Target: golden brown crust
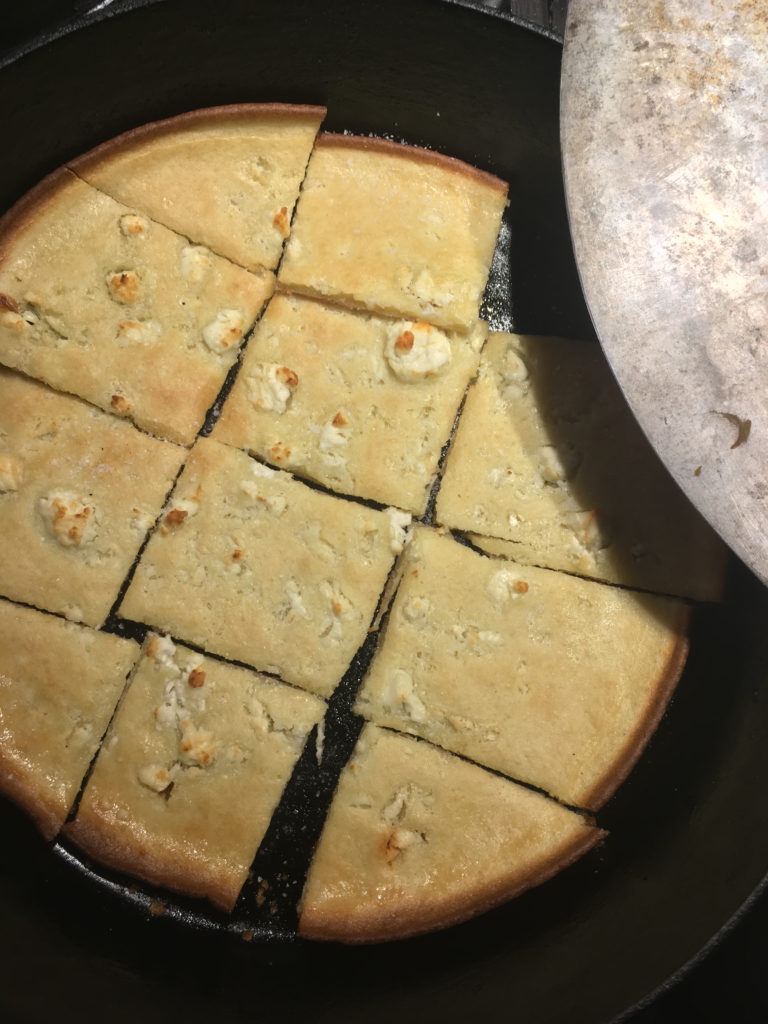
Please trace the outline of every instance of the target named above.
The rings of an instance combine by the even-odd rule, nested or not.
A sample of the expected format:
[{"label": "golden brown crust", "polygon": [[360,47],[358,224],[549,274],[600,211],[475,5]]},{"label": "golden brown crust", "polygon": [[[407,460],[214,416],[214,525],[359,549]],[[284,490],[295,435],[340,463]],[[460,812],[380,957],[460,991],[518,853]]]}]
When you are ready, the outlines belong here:
[{"label": "golden brown crust", "polygon": [[317,138],[316,147],[331,147],[382,152],[392,156],[398,156],[420,163],[431,164],[458,173],[482,183],[495,191],[506,194],[508,187],[508,183],[489,172],[480,169],[461,160],[424,148],[397,142],[384,138],[328,133],[321,133]]},{"label": "golden brown crust", "polygon": [[144,837],[138,828],[127,834],[127,828],[116,834],[103,819],[84,808],[73,821],[64,825],[61,832],[90,857],[109,868],[194,898],[206,898],[223,911],[231,911],[237,899],[238,889],[234,890],[224,870],[219,876],[212,861],[201,858],[200,872],[191,872],[185,857],[174,858],[165,847],[159,855],[152,837]]},{"label": "golden brown crust", "polygon": [[599,829],[591,829],[563,847],[541,863],[524,878],[516,877],[512,885],[505,884],[503,879],[487,887],[469,888],[459,897],[425,905],[415,902],[407,917],[401,914],[388,916],[381,914],[357,917],[344,913],[330,913],[318,907],[307,906],[303,909],[298,930],[299,936],[306,939],[340,942],[346,944],[365,944],[412,937],[460,923],[494,908],[547,880],[573,863],[589,850],[605,839],[609,833]]},{"label": "golden brown crust", "polygon": [[241,103],[237,104],[201,108],[139,126],[110,139],[68,162],[67,166],[77,174],[92,170],[121,153],[143,143],[148,140],[152,141],[185,128],[203,127],[208,124],[218,126],[227,121],[231,123],[256,117],[313,121],[325,117],[326,108],[322,106],[269,103]]},{"label": "golden brown crust", "polygon": [[623,750],[617,757],[609,772],[596,783],[585,799],[585,806],[593,811],[599,810],[616,791],[626,778],[639,759],[658,726],[678,683],[687,659],[689,648],[689,627],[691,611],[690,606],[682,604],[678,607],[680,619],[677,634],[664,672],[658,680],[658,684],[646,708],[645,713],[639,720],[635,730],[629,737]]},{"label": "golden brown crust", "polygon": [[66,167],[62,166],[45,177],[27,192],[6,212],[0,218],[0,266],[6,256],[7,250],[17,237],[53,203],[61,191],[67,188],[76,176]]},{"label": "golden brown crust", "polygon": [[61,807],[48,791],[41,788],[35,775],[25,770],[26,764],[0,745],[0,792],[14,803],[31,818],[45,839],[50,841],[58,834],[63,815],[68,809]]}]

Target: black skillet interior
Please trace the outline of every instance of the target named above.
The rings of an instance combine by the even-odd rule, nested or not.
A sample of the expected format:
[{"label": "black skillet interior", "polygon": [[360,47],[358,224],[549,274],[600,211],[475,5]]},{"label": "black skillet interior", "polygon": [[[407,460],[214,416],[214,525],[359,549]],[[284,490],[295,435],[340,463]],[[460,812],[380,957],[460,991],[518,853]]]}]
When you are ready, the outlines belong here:
[{"label": "black skillet interior", "polygon": [[[4,839],[0,854],[0,902],[3,924],[0,1005],[13,1020],[90,1019],[163,1021],[181,1011],[190,1021],[288,1017],[321,1021],[463,1020],[471,1013],[484,1020],[599,1022],[631,1006],[698,951],[759,883],[767,864],[768,817],[759,782],[765,777],[768,698],[761,686],[768,657],[765,590],[737,566],[725,605],[697,613],[690,662],[671,707],[639,767],[599,817],[612,834],[607,843],[549,884],[482,918],[437,935],[382,947],[351,949],[274,940],[246,943],[229,933],[200,929],[201,914],[191,923],[148,913],[147,900],[93,877],[47,847],[15,809],[0,805]],[[0,71],[5,144],[0,175],[0,209],[64,160],[129,127],[195,107],[248,100],[326,103],[329,129],[386,134],[462,157],[511,181],[504,257],[496,268],[487,309],[497,325],[534,333],[592,334],[573,265],[562,196],[557,115],[560,52],[557,45],[504,19],[435,0],[394,0],[381,8],[343,0],[285,8],[240,0],[167,0],[163,4],[118,3],[106,18],[30,53]]]}]

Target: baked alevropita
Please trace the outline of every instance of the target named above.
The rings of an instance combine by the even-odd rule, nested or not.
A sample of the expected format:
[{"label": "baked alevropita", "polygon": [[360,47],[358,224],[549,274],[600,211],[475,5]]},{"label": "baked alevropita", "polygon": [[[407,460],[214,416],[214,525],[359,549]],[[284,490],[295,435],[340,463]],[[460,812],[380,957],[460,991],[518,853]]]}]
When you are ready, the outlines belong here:
[{"label": "baked alevropita", "polygon": [[687,651],[685,635],[689,609],[685,603],[485,556],[428,527],[416,527],[403,561],[402,578],[380,644],[358,697],[355,711],[378,724],[411,733],[545,791],[569,805],[597,810],[623,780],[656,726],[681,671]]},{"label": "baked alevropita", "polygon": [[443,331],[424,322],[388,319],[331,307],[310,299],[281,294],[272,298],[246,349],[240,372],[211,436],[250,451],[266,461],[338,491],[420,513],[424,511],[441,452],[470,379],[474,376],[487,329],[480,321],[469,335]]},{"label": "baked alevropita", "polygon": [[135,557],[161,509],[186,452],[182,447],[147,436],[129,423],[0,366],[0,594],[96,627],[104,622]]},{"label": "baked alevropita", "polygon": [[244,338],[273,289],[274,277],[269,271],[248,272],[114,200],[62,169],[43,181],[0,220],[0,362],[85,399],[114,414],[128,417],[151,434],[190,445],[223,383]]},{"label": "baked alevropita", "polygon": [[126,205],[141,209],[155,220],[247,268],[276,268],[313,143],[326,111],[324,107],[280,104],[238,104],[193,111],[134,129],[107,142],[70,163],[70,167],[84,179]]},{"label": "baked alevropita", "polygon": [[547,879],[581,855],[605,835],[582,816],[543,796],[421,741],[367,725],[342,776],[312,862],[302,898],[299,932],[303,937],[358,943],[405,937],[450,925],[482,912]]},{"label": "baked alevropita", "polygon": [[398,510],[381,511],[318,492],[282,472],[262,465],[243,452],[203,437],[194,447],[156,529],[142,555],[119,611],[122,616],[147,624],[220,655],[278,675],[289,682],[325,696],[333,691],[365,638],[396,554],[401,550],[410,516]]},{"label": "baked alevropita", "polygon": [[423,320],[440,327],[469,330],[476,320],[506,202],[507,186],[503,181],[453,158],[383,139],[321,133],[313,151],[278,276],[282,287],[376,312]]},{"label": "baked alevropita", "polygon": [[722,542],[685,498],[658,459],[626,405],[599,346],[587,342],[493,333],[483,352],[478,378],[469,393],[446,465],[435,510],[439,523],[466,532],[474,543],[490,553],[503,555],[522,563],[569,571],[601,580],[695,599],[716,600],[722,587],[725,552]]},{"label": "baked alevropita", "polygon": [[0,599],[0,791],[24,808],[47,839],[52,839],[61,827],[74,802],[84,776],[106,730],[140,648],[132,641],[83,627],[54,616]]},{"label": "baked alevropita", "polygon": [[151,632],[148,637],[139,664],[108,733],[83,794],[75,819],[65,827],[65,834],[102,863],[160,885],[195,896],[204,896],[223,909],[233,908],[255,854],[308,735],[326,709],[323,701],[256,673],[206,657]]}]

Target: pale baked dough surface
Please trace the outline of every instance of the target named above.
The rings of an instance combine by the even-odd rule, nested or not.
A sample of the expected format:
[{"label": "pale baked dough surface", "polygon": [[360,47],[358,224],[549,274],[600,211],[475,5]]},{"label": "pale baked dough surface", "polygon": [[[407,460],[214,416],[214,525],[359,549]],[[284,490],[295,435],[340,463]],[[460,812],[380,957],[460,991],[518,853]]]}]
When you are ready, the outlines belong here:
[{"label": "pale baked dough surface", "polygon": [[219,654],[282,676],[285,680],[326,696],[332,692],[364,639],[403,535],[393,515],[314,491],[286,474],[263,466],[244,453],[209,439],[201,439],[192,451],[158,528],[145,550],[120,609],[122,616],[143,622]]},{"label": "pale baked dough surface", "polygon": [[309,155],[325,109],[305,106],[243,104],[233,107],[205,110],[149,125],[108,142],[70,164],[79,175],[124,204],[142,209],[153,219],[249,269],[264,267],[272,270],[277,266]]},{"label": "pale baked dough surface", "polygon": [[[310,156],[322,109],[247,105],[192,113],[129,132],[79,159],[57,172],[0,221],[0,361],[46,383],[0,367],[0,593],[94,625],[102,623],[130,577],[118,615],[171,635],[149,636],[67,834],[96,861],[231,909],[309,732],[324,713],[322,700],[213,656],[240,662],[328,698],[395,594],[355,709],[369,720],[335,795],[305,889],[300,930],[306,937],[372,942],[441,928],[503,901],[563,868],[603,836],[585,817],[512,780],[521,780],[575,806],[597,809],[622,781],[657,723],[684,661],[687,608],[681,602],[604,585],[551,569],[698,597],[714,597],[719,584],[718,551],[650,459],[635,452],[633,435],[596,347],[549,339],[493,338],[474,384],[486,329],[476,318],[506,199],[505,183],[452,159],[382,140],[323,135]],[[0,600],[0,788],[27,808],[49,837],[61,827],[138,652],[137,645]],[[417,526],[406,548],[411,512],[420,515],[467,386],[469,394],[438,497],[437,520],[516,562],[474,552],[431,524]],[[240,351],[244,357],[211,439],[198,433]],[[288,236],[277,293],[247,344],[246,335],[275,289],[274,270]],[[132,576],[132,561],[153,530]]]},{"label": "pale baked dough surface", "polygon": [[150,633],[139,664],[98,757],[75,818],[64,831],[85,850],[102,861],[156,883],[208,898],[227,910],[234,905],[256,851],[310,730],[321,718],[326,706],[321,700],[250,671],[207,658],[155,634]]},{"label": "pale baked dough surface", "polygon": [[0,292],[12,305],[0,303],[0,362],[85,399],[112,413],[127,416],[149,433],[190,445],[221,387],[243,339],[273,288],[273,275],[266,271],[251,274],[120,204],[63,170],[39,188],[38,200],[12,212],[0,235]]},{"label": "pale baked dough surface", "polygon": [[283,287],[348,303],[358,308],[426,320],[440,327],[469,329],[476,320],[506,200],[506,184],[455,161],[425,151],[380,140],[320,134],[310,162],[278,277]]},{"label": "pale baked dough surface", "polygon": [[160,510],[186,452],[182,448],[147,436],[125,421],[106,414],[70,396],[55,393],[43,385],[0,367],[0,594],[94,626],[102,624],[141,545]]},{"label": "pale baked dough surface", "polygon": [[598,345],[562,339],[493,334],[484,350],[478,380],[470,390],[448,458],[437,502],[437,520],[451,528],[467,531],[478,546],[522,563],[538,565],[639,588],[697,599],[716,599],[721,591],[725,549],[718,537],[684,497],[654,453],[624,401]]},{"label": "pale baked dough surface", "polygon": [[359,942],[406,936],[449,924],[497,904],[558,871],[602,836],[581,816],[536,793],[410,737],[396,735],[367,724],[342,777],[309,873],[303,896],[299,932],[306,937]]},{"label": "pale baked dough surface", "polygon": [[95,631],[0,599],[0,790],[26,808],[48,840],[58,832],[75,799],[83,777],[98,747],[139,649],[135,642]]},{"label": "pale baked dough surface", "polygon": [[438,461],[466,387],[475,372],[485,335],[485,325],[478,324],[469,337],[402,320],[392,321],[330,308],[315,301],[279,294],[272,299],[247,348],[238,378],[225,404],[212,437],[250,451],[274,465],[319,482],[334,490],[397,506],[417,513],[423,513]]},{"label": "pale baked dough surface", "polygon": [[596,808],[610,795],[638,755],[669,694],[682,665],[682,636],[688,611],[681,602],[631,592],[558,573],[489,558],[427,528],[417,527],[405,555],[402,580],[379,648],[358,697],[356,711],[376,723],[412,733],[546,791],[569,805]]}]

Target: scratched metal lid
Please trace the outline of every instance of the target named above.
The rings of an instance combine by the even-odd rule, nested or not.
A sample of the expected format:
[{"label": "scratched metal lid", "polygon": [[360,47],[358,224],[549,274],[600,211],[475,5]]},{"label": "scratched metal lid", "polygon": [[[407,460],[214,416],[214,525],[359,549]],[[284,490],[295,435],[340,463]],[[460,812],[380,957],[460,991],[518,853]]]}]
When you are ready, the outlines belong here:
[{"label": "scratched metal lid", "polygon": [[764,582],[768,582],[768,102],[768,5],[758,0],[570,0],[561,88],[561,131],[566,189],[574,247],[584,290],[601,344],[640,423],[677,482],[732,548]]}]

